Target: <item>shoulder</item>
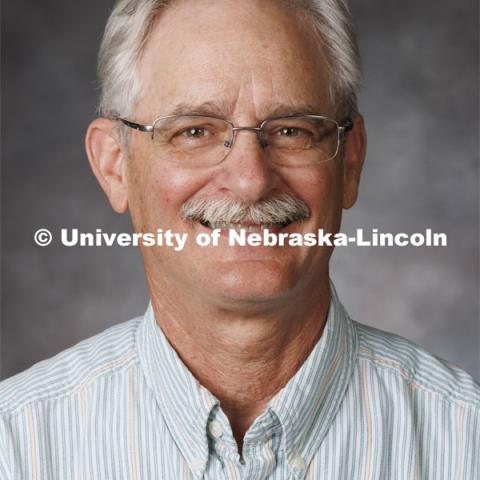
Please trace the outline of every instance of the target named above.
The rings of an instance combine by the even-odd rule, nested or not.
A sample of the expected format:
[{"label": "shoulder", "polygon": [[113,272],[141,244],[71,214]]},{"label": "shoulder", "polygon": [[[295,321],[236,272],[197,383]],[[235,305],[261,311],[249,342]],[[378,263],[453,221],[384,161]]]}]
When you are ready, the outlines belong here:
[{"label": "shoulder", "polygon": [[0,383],[0,414],[5,415],[12,414],[30,404],[59,398],[75,394],[100,378],[125,369],[137,361],[136,346],[136,333],[143,317],[138,317],[128,321],[114,326],[61,352],[52,358],[39,362],[27,370]]},{"label": "shoulder", "polygon": [[378,373],[385,376],[396,376],[420,394],[433,394],[439,399],[455,404],[472,407],[480,412],[480,386],[468,373],[433,354],[428,352],[408,339],[392,333],[387,332],[353,321],[358,335],[358,358],[360,362],[365,362]]}]

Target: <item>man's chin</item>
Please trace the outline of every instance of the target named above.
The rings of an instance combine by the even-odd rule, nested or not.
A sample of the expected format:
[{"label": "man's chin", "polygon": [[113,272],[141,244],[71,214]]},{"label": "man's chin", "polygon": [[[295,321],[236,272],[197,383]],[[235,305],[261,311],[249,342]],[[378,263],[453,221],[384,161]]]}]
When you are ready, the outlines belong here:
[{"label": "man's chin", "polygon": [[217,297],[219,303],[245,305],[266,304],[284,299],[295,287],[295,281],[291,273],[281,269],[279,265],[274,262],[257,261],[243,261],[224,269],[218,268],[214,278],[210,279],[208,287],[211,295]]}]

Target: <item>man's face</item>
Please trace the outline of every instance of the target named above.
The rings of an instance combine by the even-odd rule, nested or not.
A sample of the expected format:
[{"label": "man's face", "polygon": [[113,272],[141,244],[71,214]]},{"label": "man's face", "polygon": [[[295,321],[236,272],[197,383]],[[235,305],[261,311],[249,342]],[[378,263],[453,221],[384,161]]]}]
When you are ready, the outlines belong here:
[{"label": "man's face", "polygon": [[[158,288],[176,290],[202,301],[222,303],[287,299],[294,295],[312,293],[312,287],[327,278],[331,248],[283,247],[231,247],[223,236],[217,248],[198,247],[193,240],[198,233],[211,231],[198,222],[189,222],[181,216],[182,206],[191,199],[229,199],[249,205],[282,194],[288,194],[304,201],[310,209],[310,218],[281,228],[280,232],[315,232],[320,228],[333,233],[339,229],[344,191],[344,171],[342,155],[322,164],[298,167],[275,166],[269,161],[254,132],[243,131],[238,133],[232,150],[221,164],[201,168],[181,165],[155,150],[149,135],[132,131],[127,166],[128,202],[136,232],[155,232],[160,229],[189,234],[189,242],[181,253],[165,247],[148,247],[142,249],[148,280]],[[326,63],[310,30],[296,22],[288,11],[269,2],[188,0],[174,5],[163,14],[150,35],[141,62],[142,93],[132,120],[148,124],[182,106],[185,113],[210,112],[228,119],[238,126],[258,126],[265,118],[313,108],[318,114],[336,118],[335,111],[327,96],[328,74]]]}]

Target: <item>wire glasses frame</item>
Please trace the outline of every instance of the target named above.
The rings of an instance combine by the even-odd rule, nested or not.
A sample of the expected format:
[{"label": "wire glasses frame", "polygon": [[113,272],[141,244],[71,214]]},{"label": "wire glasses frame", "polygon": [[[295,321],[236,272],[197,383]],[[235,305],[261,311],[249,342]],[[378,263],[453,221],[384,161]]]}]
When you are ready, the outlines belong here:
[{"label": "wire glasses frame", "polygon": [[244,130],[256,133],[262,149],[270,148],[275,151],[274,162],[291,166],[303,164],[313,165],[333,159],[338,153],[340,145],[346,135],[353,127],[353,121],[349,118],[342,124],[331,118],[320,115],[295,115],[265,119],[258,127],[236,126],[226,119],[210,115],[187,114],[157,117],[152,125],[140,124],[121,117],[115,119],[135,130],[151,134],[152,140],[160,136],[162,146],[175,147],[173,152],[180,156],[180,163],[190,162],[199,166],[222,163],[233,147],[237,132]]}]

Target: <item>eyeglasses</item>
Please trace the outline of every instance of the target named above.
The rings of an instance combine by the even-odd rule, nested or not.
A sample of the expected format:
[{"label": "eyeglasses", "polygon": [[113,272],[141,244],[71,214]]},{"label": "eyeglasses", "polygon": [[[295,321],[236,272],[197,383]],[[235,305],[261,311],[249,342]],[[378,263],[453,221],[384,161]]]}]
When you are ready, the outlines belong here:
[{"label": "eyeglasses", "polygon": [[217,165],[225,159],[233,147],[237,133],[242,130],[256,133],[261,146],[267,156],[274,164],[293,167],[314,165],[331,160],[336,156],[346,133],[353,128],[353,122],[349,118],[341,125],[331,118],[318,115],[289,116],[264,120],[258,127],[238,127],[229,121],[213,116],[195,115],[174,115],[157,118],[152,125],[142,125],[123,118],[117,119],[127,126],[139,131],[150,133],[155,155],[162,155],[182,165],[192,167],[205,167]]}]

